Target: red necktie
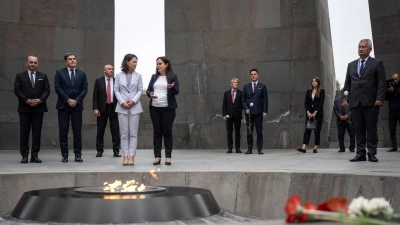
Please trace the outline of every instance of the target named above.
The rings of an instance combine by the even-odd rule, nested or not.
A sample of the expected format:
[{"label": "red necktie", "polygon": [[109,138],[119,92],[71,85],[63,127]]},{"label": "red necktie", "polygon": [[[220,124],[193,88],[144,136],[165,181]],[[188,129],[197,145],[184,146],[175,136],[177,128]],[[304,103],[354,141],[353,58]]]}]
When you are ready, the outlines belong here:
[{"label": "red necktie", "polygon": [[107,82],[108,80],[107,89],[107,104],[111,104],[111,89],[110,80],[108,77]]},{"label": "red necktie", "polygon": [[256,83],[254,83],[253,94],[256,90]]},{"label": "red necktie", "polygon": [[234,102],[234,91],[231,92],[232,102]]}]

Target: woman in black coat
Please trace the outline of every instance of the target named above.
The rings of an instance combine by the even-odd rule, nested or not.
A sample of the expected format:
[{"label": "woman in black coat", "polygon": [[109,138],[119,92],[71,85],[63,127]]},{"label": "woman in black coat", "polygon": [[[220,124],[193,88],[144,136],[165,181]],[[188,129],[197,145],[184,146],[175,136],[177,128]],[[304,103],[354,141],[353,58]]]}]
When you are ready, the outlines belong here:
[{"label": "woman in black coat", "polygon": [[[320,79],[317,77],[313,77],[311,84],[311,89],[307,90],[304,104],[307,115],[306,118],[306,124],[308,120],[317,120],[317,128],[315,131],[315,144],[314,148],[313,153],[317,153],[318,145],[320,145],[320,135],[323,119],[323,107],[325,95],[325,91],[321,88]],[[310,138],[311,134],[311,130],[306,129],[304,133],[303,144],[302,148],[298,148],[297,151],[304,153],[306,153],[306,148],[309,143]]]}]

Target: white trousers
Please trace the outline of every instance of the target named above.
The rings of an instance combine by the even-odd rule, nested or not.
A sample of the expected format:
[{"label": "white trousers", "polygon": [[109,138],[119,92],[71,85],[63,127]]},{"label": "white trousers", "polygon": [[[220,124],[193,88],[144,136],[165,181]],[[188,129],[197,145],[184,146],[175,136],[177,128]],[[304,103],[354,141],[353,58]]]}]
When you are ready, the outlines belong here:
[{"label": "white trousers", "polygon": [[136,114],[132,115],[128,112],[128,114],[124,114],[118,113],[119,126],[120,130],[121,139],[121,143],[120,143],[122,151],[122,155],[125,157],[127,156],[131,157],[135,157],[137,148],[138,131],[139,125],[140,114]]}]

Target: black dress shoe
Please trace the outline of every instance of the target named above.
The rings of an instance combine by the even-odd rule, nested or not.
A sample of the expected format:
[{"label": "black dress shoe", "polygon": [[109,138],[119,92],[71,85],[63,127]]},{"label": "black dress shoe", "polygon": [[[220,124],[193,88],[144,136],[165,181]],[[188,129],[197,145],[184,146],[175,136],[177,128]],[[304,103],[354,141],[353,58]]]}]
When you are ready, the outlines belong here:
[{"label": "black dress shoe", "polygon": [[232,153],[232,150],[229,150],[225,153]]},{"label": "black dress shoe", "polygon": [[66,163],[68,163],[68,159],[69,158],[63,157],[61,162]]},{"label": "black dress shoe", "polygon": [[350,152],[355,152],[355,150],[353,149],[349,149]]},{"label": "black dress shoe", "polygon": [[242,152],[239,148],[238,150],[237,148],[236,153],[242,153]]},{"label": "black dress shoe", "polygon": [[247,150],[249,151],[245,152],[245,154],[252,154],[252,150]]},{"label": "black dress shoe", "polygon": [[114,151],[113,157],[120,157],[122,156],[118,153],[120,152],[116,152]]},{"label": "black dress shoe", "polygon": [[261,149],[260,151],[259,149],[258,154],[264,154]]},{"label": "black dress shoe", "polygon": [[378,160],[375,155],[372,155],[372,156],[368,154],[368,161],[373,162],[378,162]]},{"label": "black dress shoe", "polygon": [[159,165],[161,163],[161,159],[157,160],[159,161],[155,161],[154,160],[153,165]]},{"label": "black dress shoe", "polygon": [[387,151],[388,152],[396,152],[397,150],[397,148],[393,148]]},{"label": "black dress shoe", "polygon": [[42,163],[42,159],[41,161],[36,155],[35,157],[31,157],[31,158],[30,162],[37,163]]},{"label": "black dress shoe", "polygon": [[23,156],[21,160],[21,163],[28,163],[28,157],[27,156]]},{"label": "black dress shoe", "polygon": [[306,150],[301,148],[300,148],[296,149],[296,150],[302,153],[306,153]]},{"label": "black dress shoe", "polygon": [[341,149],[337,152],[345,152],[345,150],[343,149]]},{"label": "black dress shoe", "polygon": [[96,157],[102,157],[103,151],[97,151]]},{"label": "black dress shoe", "polygon": [[316,148],[315,150],[314,148],[313,153],[318,153]]},{"label": "black dress shoe", "polygon": [[82,158],[80,157],[75,157],[75,162],[83,162]]},{"label": "black dress shoe", "polygon": [[354,158],[349,160],[351,162],[366,161],[366,156],[365,155],[357,154]]}]

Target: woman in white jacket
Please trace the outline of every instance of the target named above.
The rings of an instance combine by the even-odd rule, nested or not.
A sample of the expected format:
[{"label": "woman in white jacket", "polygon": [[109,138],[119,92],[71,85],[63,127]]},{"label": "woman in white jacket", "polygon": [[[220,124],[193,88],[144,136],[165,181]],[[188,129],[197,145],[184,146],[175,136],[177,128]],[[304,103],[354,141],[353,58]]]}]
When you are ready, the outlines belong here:
[{"label": "woman in white jacket", "polygon": [[118,102],[115,110],[118,114],[119,125],[121,138],[121,146],[123,157],[123,165],[134,165],[134,158],[136,154],[139,123],[140,113],[143,112],[140,100],[143,90],[143,86],[141,74],[135,72],[138,58],[133,54],[126,54],[121,65],[121,72],[117,74],[114,87],[114,92]]}]

